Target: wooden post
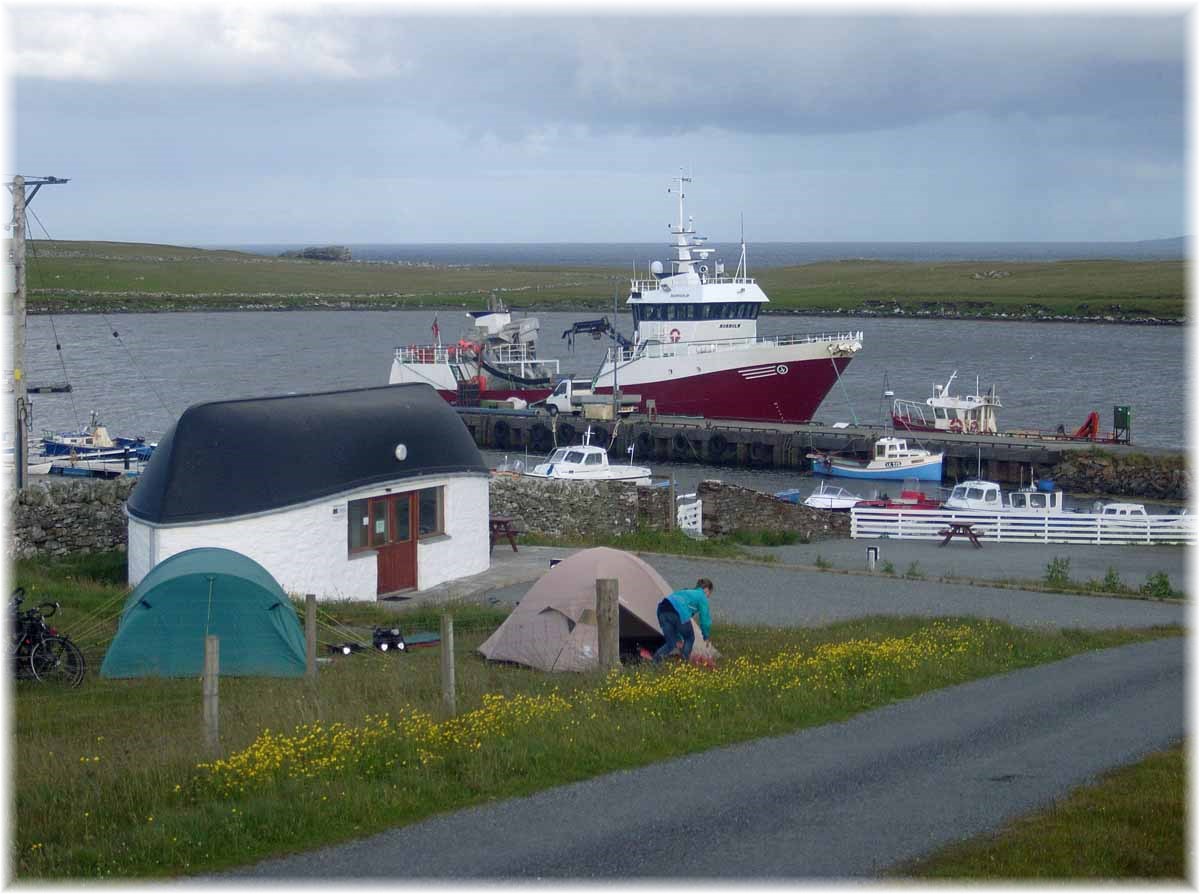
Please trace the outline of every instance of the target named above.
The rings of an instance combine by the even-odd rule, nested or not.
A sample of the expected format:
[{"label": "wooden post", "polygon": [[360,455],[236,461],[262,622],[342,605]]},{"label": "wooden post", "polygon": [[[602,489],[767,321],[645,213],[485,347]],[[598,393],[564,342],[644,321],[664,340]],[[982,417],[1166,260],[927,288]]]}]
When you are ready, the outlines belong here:
[{"label": "wooden post", "polygon": [[13,212],[12,231],[12,250],[14,273],[12,344],[13,384],[15,409],[14,450],[15,489],[20,492],[26,486],[27,468],[28,417],[27,410],[28,402],[24,372],[26,325],[26,237],[25,232],[26,198],[24,177],[17,175],[12,182]]},{"label": "wooden post", "polygon": [[441,617],[440,635],[441,639],[441,672],[443,705],[447,716],[456,716],[456,696],[454,650],[453,619],[449,612],[444,612]]},{"label": "wooden post", "polygon": [[310,593],[305,595],[306,607],[305,624],[306,646],[306,678],[311,681],[315,680],[317,671],[316,658],[316,628],[317,624],[316,613],[316,598],[315,594]]},{"label": "wooden post", "polygon": [[218,692],[219,670],[219,638],[208,634],[205,638],[205,654],[202,690],[203,694],[203,715],[205,730],[206,746],[210,754],[215,756],[219,751],[220,746],[219,725],[219,697]]},{"label": "wooden post", "polygon": [[598,634],[599,660],[599,670],[605,672],[619,665],[619,584],[617,579],[596,579],[596,618]]}]

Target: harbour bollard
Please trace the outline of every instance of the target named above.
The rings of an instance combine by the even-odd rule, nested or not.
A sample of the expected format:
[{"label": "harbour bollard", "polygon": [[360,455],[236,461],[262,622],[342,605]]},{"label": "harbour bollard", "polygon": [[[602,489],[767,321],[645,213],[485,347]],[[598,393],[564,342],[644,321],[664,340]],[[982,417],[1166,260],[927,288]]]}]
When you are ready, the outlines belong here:
[{"label": "harbour bollard", "polygon": [[866,553],[867,567],[868,571],[875,572],[879,553],[879,548],[874,546],[866,547]]}]

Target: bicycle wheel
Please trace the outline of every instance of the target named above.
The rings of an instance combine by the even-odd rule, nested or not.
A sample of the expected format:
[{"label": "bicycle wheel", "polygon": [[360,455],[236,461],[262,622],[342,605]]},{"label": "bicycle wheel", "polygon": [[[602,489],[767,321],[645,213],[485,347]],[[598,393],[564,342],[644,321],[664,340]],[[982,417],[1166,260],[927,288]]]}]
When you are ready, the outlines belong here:
[{"label": "bicycle wheel", "polygon": [[40,682],[66,687],[77,687],[82,682],[86,668],[84,657],[77,647],[66,637],[50,636],[35,644],[30,656],[34,677]]}]

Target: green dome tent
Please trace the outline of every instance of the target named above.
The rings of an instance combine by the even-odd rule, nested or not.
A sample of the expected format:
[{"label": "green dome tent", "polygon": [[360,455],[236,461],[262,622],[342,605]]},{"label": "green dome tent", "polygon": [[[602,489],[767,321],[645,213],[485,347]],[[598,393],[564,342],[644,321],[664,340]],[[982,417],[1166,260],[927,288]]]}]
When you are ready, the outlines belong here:
[{"label": "green dome tent", "polygon": [[305,674],[305,638],[296,613],[279,584],[261,565],[243,554],[220,548],[195,548],[172,556],[152,568],[126,600],[115,637],[99,670],[103,677],[125,678],[147,676],[198,676],[203,672],[205,635],[219,637],[220,675],[249,676],[299,676]]}]

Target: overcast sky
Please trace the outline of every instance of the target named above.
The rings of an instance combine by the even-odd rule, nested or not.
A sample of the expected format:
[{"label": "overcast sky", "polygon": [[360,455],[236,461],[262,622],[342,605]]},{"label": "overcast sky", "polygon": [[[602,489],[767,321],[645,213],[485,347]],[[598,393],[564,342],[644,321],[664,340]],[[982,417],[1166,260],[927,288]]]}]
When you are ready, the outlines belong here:
[{"label": "overcast sky", "polygon": [[1185,97],[1187,19],[1183,7],[1151,6],[1149,13],[1064,7],[1057,15],[955,15],[937,6],[915,14],[883,6],[836,17],[828,10],[776,6],[747,17],[718,16],[718,7],[660,6],[640,17],[628,5],[606,15],[557,16],[548,7],[439,17],[419,8],[339,5],[280,7],[53,5],[43,2],[8,6],[11,173],[71,177],[70,185],[43,188],[33,206],[32,235],[69,239],[104,239],[184,244],[424,242],[661,242],[675,210],[666,188],[682,166],[695,176],[687,197],[699,231],[718,241],[736,241],[742,215],[748,241],[1141,240],[1186,233]]}]

